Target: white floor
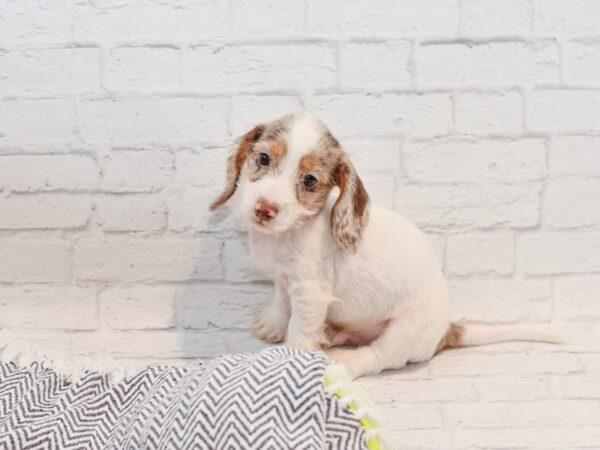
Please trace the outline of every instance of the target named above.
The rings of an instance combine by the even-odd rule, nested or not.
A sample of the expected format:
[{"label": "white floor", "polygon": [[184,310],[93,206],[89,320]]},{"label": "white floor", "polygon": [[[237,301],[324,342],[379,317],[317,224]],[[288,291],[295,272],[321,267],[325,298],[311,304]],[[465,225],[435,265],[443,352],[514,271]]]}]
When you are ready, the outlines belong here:
[{"label": "white floor", "polygon": [[600,449],[600,331],[591,331],[575,333],[576,344],[565,346],[523,343],[512,343],[443,352],[427,363],[410,366],[403,370],[357,380],[378,406],[387,435],[394,449]]}]

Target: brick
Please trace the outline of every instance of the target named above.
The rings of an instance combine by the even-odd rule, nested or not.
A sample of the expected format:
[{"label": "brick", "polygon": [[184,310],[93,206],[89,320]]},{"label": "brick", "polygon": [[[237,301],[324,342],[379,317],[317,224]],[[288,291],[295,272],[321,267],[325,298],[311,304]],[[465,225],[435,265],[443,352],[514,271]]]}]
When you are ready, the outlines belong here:
[{"label": "brick", "polygon": [[0,197],[0,229],[13,230],[42,229],[46,230],[57,229],[75,229],[84,227],[88,222],[92,212],[92,204],[89,198],[74,195],[52,194],[40,194],[38,195],[15,195],[7,197]]},{"label": "brick", "polygon": [[600,233],[596,232],[543,232],[535,234],[524,235],[518,240],[517,251],[518,270],[524,273],[538,275],[568,273],[600,271]]},{"label": "brick", "polygon": [[190,286],[183,290],[178,297],[177,304],[178,323],[181,327],[191,329],[229,328],[236,329],[247,329],[252,322],[253,316],[260,306],[269,302],[273,294],[270,285],[212,285]]},{"label": "brick", "polygon": [[25,282],[68,282],[70,275],[70,260],[69,243],[59,240],[1,239],[0,244],[0,281],[20,283]]},{"label": "brick", "polygon": [[475,228],[483,228],[507,226],[517,228],[525,228],[533,226],[539,223],[540,204],[540,186],[536,185],[527,186],[509,185],[472,184],[452,185],[448,184],[426,185],[411,184],[400,186],[396,192],[395,208],[409,217],[419,225],[429,230],[449,229],[456,230]]},{"label": "brick", "polygon": [[221,47],[214,45],[204,45],[185,50],[183,58],[183,68],[184,86],[211,92],[216,90],[281,89],[286,88],[295,89],[299,83],[303,86],[331,86],[335,84],[336,74],[336,61],[334,48],[329,45],[317,44],[242,44],[240,45],[226,45]]},{"label": "brick", "polygon": [[479,375],[501,375],[506,373],[507,367],[510,367],[511,373],[519,375],[552,374],[564,374],[582,371],[582,365],[577,355],[566,353],[556,353],[551,355],[519,353],[513,354],[479,354],[475,358],[472,351],[442,353],[430,361],[430,369],[433,376],[467,376],[471,377]]},{"label": "brick", "polygon": [[5,46],[57,45],[71,42],[71,31],[70,0],[45,0],[43,4],[38,2],[2,2],[2,20],[0,28],[0,41]]},{"label": "brick", "polygon": [[80,280],[115,281],[176,281],[218,279],[222,278],[221,250],[219,242],[213,239],[120,239],[86,239],[79,241],[76,246],[75,265],[75,276]]},{"label": "brick", "polygon": [[160,198],[152,197],[128,196],[116,195],[118,196],[102,197],[96,201],[96,223],[106,232],[133,231],[155,231],[162,230],[166,225],[166,214],[164,201]]},{"label": "brick", "polygon": [[506,405],[501,403],[481,403],[466,403],[448,404],[442,405],[443,416],[445,417],[448,425],[454,428],[459,427],[488,428],[488,427],[511,426],[511,422],[509,416]]},{"label": "brick", "polygon": [[512,91],[501,93],[494,93],[467,92],[455,94],[456,108],[456,130],[461,133],[473,134],[488,133],[496,134],[501,133],[520,133],[523,128],[523,106],[520,93]]},{"label": "brick", "polygon": [[393,176],[373,175],[368,175],[361,178],[368,193],[372,203],[378,205],[388,208],[392,208],[393,204],[393,194],[395,182]]},{"label": "brick", "polygon": [[363,86],[367,85],[384,86],[411,86],[410,62],[412,51],[410,43],[405,41],[382,41],[380,42],[348,42],[342,47],[340,61],[341,86]]},{"label": "brick", "polygon": [[173,155],[169,152],[157,150],[133,150],[118,150],[110,152],[103,160],[103,170],[104,176],[99,186],[103,190],[113,192],[148,192],[163,189],[171,179],[173,171]]},{"label": "brick", "polygon": [[14,155],[0,156],[0,185],[19,192],[44,191],[66,189],[71,191],[86,190],[96,183],[99,177],[99,169],[93,157],[89,155],[70,154],[53,154],[51,155]]},{"label": "brick", "polygon": [[570,177],[568,178],[560,178],[550,179],[547,185],[546,190],[544,206],[544,219],[545,223],[552,227],[559,228],[573,228],[597,225],[600,221],[600,208],[597,207],[600,196],[600,179],[588,178],[578,178]]},{"label": "brick", "polygon": [[501,182],[516,182],[535,181],[543,179],[546,171],[546,152],[543,140],[539,139],[524,139],[513,141],[482,139],[450,138],[436,141],[416,142],[408,145],[404,152],[404,165],[409,178],[420,181],[435,182],[474,182],[485,183],[491,180]]},{"label": "brick", "polygon": [[[390,405],[385,408],[386,412],[383,420],[386,431],[390,430],[390,426],[395,426],[405,430],[427,430],[444,427],[442,413],[440,407],[436,404],[425,404],[421,405],[414,403],[407,407],[406,405],[396,404]],[[386,422],[393,418],[394,424],[388,425]]]},{"label": "brick", "polygon": [[[513,424],[520,427],[538,426],[542,425],[551,426],[578,425],[577,426],[597,424],[600,423],[600,406],[596,401],[565,400],[560,401],[540,401],[527,403],[521,402],[515,403],[511,403],[507,405]],[[565,415],[565,411],[570,412]]]},{"label": "brick", "polygon": [[241,95],[232,97],[231,104],[231,126],[233,136],[240,136],[254,127],[255,125],[277,119],[283,115],[299,112],[303,109],[298,97],[290,95]]},{"label": "brick", "polygon": [[551,398],[549,383],[545,376],[535,377],[527,377],[510,374],[497,376],[481,378],[474,378],[473,382],[481,400],[486,401],[532,401]]},{"label": "brick", "polygon": [[178,49],[167,47],[120,47],[112,51],[109,56],[107,72],[107,83],[110,88],[121,90],[166,90],[178,88],[180,82],[179,68],[180,53]]},{"label": "brick", "polygon": [[[484,86],[508,86],[516,84],[531,84],[559,82],[559,63],[558,48],[556,43],[542,41],[533,43],[517,42],[496,42],[476,44],[450,43],[436,43],[423,45],[419,48],[418,59],[417,79],[420,86],[440,85],[446,86],[450,85],[455,86],[473,85]],[[446,63],[452,61],[451,65]]]},{"label": "brick", "polygon": [[226,342],[228,352],[232,352],[236,353],[243,352],[255,352],[267,348],[268,344],[255,338],[255,337],[251,335],[249,331],[229,330],[221,331],[222,337]]},{"label": "brick", "polygon": [[[454,440],[451,434],[451,430],[445,429],[444,428],[424,430],[417,429],[413,430],[406,430],[402,429],[401,425],[397,423],[391,423],[386,428],[386,439],[394,444],[394,448],[403,447],[409,449],[409,447],[404,447],[407,442],[411,442],[411,450],[447,448]],[[389,423],[391,418],[385,419]]]},{"label": "brick", "polygon": [[220,214],[210,212],[209,207],[210,203],[216,198],[219,192],[213,188],[189,188],[182,191],[174,191],[169,193],[167,200],[169,229],[180,232],[185,231],[201,232],[237,229],[237,224],[232,224],[225,217],[229,211],[224,211]]},{"label": "brick", "polygon": [[254,271],[251,266],[251,262],[248,253],[247,244],[245,239],[231,239],[226,241],[225,241],[223,249],[225,272],[225,278],[227,281],[238,282],[245,282],[261,280],[265,280],[266,277]]},{"label": "brick", "polygon": [[526,0],[510,0],[499,2],[492,0],[467,0],[462,2],[462,23],[461,34],[469,36],[512,36],[525,35],[529,33],[533,13],[530,2]]},{"label": "brick", "polygon": [[582,361],[587,372],[600,372],[600,355],[596,353],[588,353],[581,356]]},{"label": "brick", "polygon": [[514,263],[514,238],[512,233],[472,233],[457,235],[450,235],[446,237],[446,249],[445,272],[452,275],[495,274],[508,274],[512,272]]},{"label": "brick", "polygon": [[[597,343],[600,338],[600,331],[596,325],[596,320],[589,314],[590,317],[579,319],[574,319],[570,321],[562,320],[562,324],[563,333],[568,340],[569,347],[561,349],[564,351],[568,351],[579,354],[582,358],[591,353],[597,352]],[[561,313],[557,305],[556,317],[558,318]],[[600,371],[598,368],[592,368],[588,371]],[[555,300],[556,304],[559,301]]]},{"label": "brick", "polygon": [[88,330],[97,328],[97,317],[96,294],[95,289],[74,287],[18,287],[3,287],[0,291],[0,319],[2,326],[10,328]]},{"label": "brick", "polygon": [[9,330],[10,335],[15,341],[26,342],[34,346],[35,350],[41,354],[54,355],[61,354],[61,352],[65,354],[70,354],[73,341],[73,337],[82,334],[92,334],[95,332],[77,333],[73,333],[72,330],[62,330],[58,329],[50,330],[41,330],[29,328],[14,328]]},{"label": "brick", "polygon": [[72,343],[72,352],[85,354],[96,353],[109,353],[114,355],[141,358],[145,357],[156,358],[196,358],[201,357],[205,358],[217,356],[227,352],[227,344],[223,333],[202,331],[202,332],[189,330],[185,332],[173,330],[130,330],[126,331],[112,330],[104,330],[98,333],[90,333],[80,334],[77,340]]},{"label": "brick", "polygon": [[[441,378],[425,380],[395,380],[391,383],[376,382],[375,380],[365,379],[362,383],[368,391],[371,399],[378,405],[398,404],[399,405],[416,403],[417,404],[433,403],[472,400],[477,398],[477,394],[474,389],[471,380],[467,378]],[[394,392],[393,396],[389,395],[392,388]]]},{"label": "brick", "polygon": [[570,277],[563,277],[559,278],[554,281],[554,291],[556,306],[556,314],[558,318],[570,320],[585,320],[596,319],[600,317],[600,311],[592,306],[596,304],[600,290],[600,275],[575,275]]},{"label": "brick", "polygon": [[600,158],[598,158],[598,148],[600,148],[600,139],[589,136],[561,136],[552,140],[549,153],[549,176],[562,175],[567,175],[596,176],[600,171]]},{"label": "brick", "polygon": [[509,449],[517,447],[528,448],[540,447],[545,449],[582,448],[596,445],[600,436],[600,428],[591,426],[585,427],[562,426],[544,427],[537,426],[523,428],[513,427],[484,429],[480,428],[458,428],[454,433],[457,440],[463,448],[484,448],[493,442],[495,448]]},{"label": "brick", "polygon": [[[321,118],[331,129],[334,135],[356,137],[407,134],[433,136],[447,133],[451,123],[451,99],[449,94],[405,94],[386,93],[378,95],[363,94],[316,95],[310,99],[310,110]],[[369,114],[364,113],[369,110]]]},{"label": "brick", "polygon": [[552,298],[549,280],[532,280],[518,279],[514,280],[477,278],[466,280],[449,279],[448,283],[454,319],[494,322],[542,322],[551,320],[553,312]]},{"label": "brick", "polygon": [[273,36],[278,36],[299,35],[303,34],[303,26],[305,10],[304,2],[300,0],[294,0],[286,2],[285,7],[275,0],[236,0],[231,3],[231,20],[234,35],[250,36],[252,37],[264,35]]},{"label": "brick", "polygon": [[533,31],[542,33],[582,35],[591,34],[597,34],[600,30],[600,5],[593,0],[571,0],[567,8],[562,0],[533,0],[534,12]]},{"label": "brick", "polygon": [[600,71],[600,44],[596,42],[580,42],[572,41],[564,44],[563,51],[565,77],[568,83],[590,85],[600,85],[599,77]]},{"label": "brick", "polygon": [[350,139],[342,141],[342,146],[349,155],[359,175],[367,174],[391,173],[396,174],[401,173],[401,151],[400,146],[395,139],[374,139],[354,140]]},{"label": "brick", "polygon": [[547,89],[543,90],[535,90],[530,94],[527,111],[527,123],[534,130],[555,132],[564,131],[596,130],[600,129],[600,115],[596,114],[600,106],[600,91],[573,90],[561,89]]},{"label": "brick", "polygon": [[73,100],[64,98],[46,99],[21,99],[5,99],[0,106],[0,138],[6,142],[31,142],[66,141],[73,140],[75,136],[75,109]]},{"label": "brick", "polygon": [[454,35],[458,28],[460,12],[458,2],[451,0],[426,0],[418,2],[403,0],[392,2],[374,2],[367,0],[348,2],[341,0],[335,0],[324,3],[317,0],[308,0],[308,31],[311,35],[328,36],[392,36],[399,37],[424,35],[429,36],[433,35],[442,36]]},{"label": "brick", "polygon": [[144,142],[169,139],[200,139],[204,141],[221,141],[227,137],[226,124],[227,100],[219,98],[187,98],[183,97],[167,98],[156,97],[148,98],[103,98],[86,98],[79,104],[79,111],[81,134],[86,139],[100,141],[111,141]]},{"label": "brick", "polygon": [[176,324],[175,311],[180,292],[186,290],[185,286],[135,286],[124,288],[113,287],[102,290],[99,297],[101,316],[104,324],[112,329],[123,330],[135,330],[164,329],[173,328]]},{"label": "brick", "polygon": [[219,186],[224,185],[226,169],[226,161],[229,154],[229,150],[218,148],[208,148],[206,149],[178,151],[175,156],[175,166],[174,181],[185,186]]},{"label": "brick", "polygon": [[212,37],[222,37],[228,33],[228,5],[220,0],[210,0],[180,3],[160,3],[150,0],[141,0],[134,3],[122,3],[118,5],[99,9],[97,5],[84,0],[76,0],[72,7],[73,39],[78,42],[133,42],[154,43],[158,39],[164,42],[188,43]]},{"label": "brick", "polygon": [[560,399],[579,399],[600,398],[600,379],[597,374],[581,374],[553,378],[552,389],[556,397]]},{"label": "brick", "polygon": [[12,51],[5,54],[0,54],[0,65],[3,69],[3,75],[0,79],[0,92],[7,94],[49,92],[58,93],[98,91],[100,87],[100,50],[96,48],[80,48],[48,49],[34,49],[23,51]]},{"label": "brick", "polygon": [[444,235],[431,233],[427,233],[426,235],[430,244],[434,251],[437,256],[440,266],[443,266],[444,261],[445,247],[445,240]]}]

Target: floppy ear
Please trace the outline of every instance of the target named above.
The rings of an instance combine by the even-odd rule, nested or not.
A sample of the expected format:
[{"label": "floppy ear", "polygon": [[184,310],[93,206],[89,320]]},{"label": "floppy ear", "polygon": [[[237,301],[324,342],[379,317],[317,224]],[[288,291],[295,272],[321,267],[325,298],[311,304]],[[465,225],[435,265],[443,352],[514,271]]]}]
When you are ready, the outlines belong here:
[{"label": "floppy ear", "polygon": [[339,187],[340,193],[338,198],[333,206],[330,219],[333,235],[340,247],[347,250],[354,250],[361,238],[369,217],[369,197],[363,185],[347,155],[343,152],[336,167],[334,176],[335,182]]},{"label": "floppy ear", "polygon": [[228,157],[227,164],[227,170],[225,188],[223,192],[214,200],[210,206],[211,211],[217,209],[229,200],[236,190],[242,167],[247,157],[252,151],[253,145],[261,136],[265,129],[265,125],[258,125],[241,137],[241,141],[237,149]]}]

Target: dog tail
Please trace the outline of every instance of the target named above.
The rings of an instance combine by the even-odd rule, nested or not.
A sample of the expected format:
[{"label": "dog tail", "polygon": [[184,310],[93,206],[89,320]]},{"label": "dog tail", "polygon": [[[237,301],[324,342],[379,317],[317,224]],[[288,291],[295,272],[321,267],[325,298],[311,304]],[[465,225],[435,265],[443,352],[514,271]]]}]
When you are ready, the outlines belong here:
[{"label": "dog tail", "polygon": [[444,336],[440,341],[436,350],[436,353],[448,348],[457,348],[471,346],[476,346],[502,342],[517,341],[525,341],[542,342],[556,344],[564,344],[568,343],[566,337],[556,332],[552,331],[521,326],[502,326],[480,325],[471,324],[467,325],[463,325],[452,322]]}]

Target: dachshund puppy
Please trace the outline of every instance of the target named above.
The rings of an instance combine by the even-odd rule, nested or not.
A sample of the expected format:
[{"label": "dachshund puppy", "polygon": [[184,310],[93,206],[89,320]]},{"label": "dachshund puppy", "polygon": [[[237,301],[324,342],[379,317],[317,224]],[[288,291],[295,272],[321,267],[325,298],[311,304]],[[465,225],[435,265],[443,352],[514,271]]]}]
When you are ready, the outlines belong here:
[{"label": "dachshund puppy", "polygon": [[329,358],[346,366],[350,376],[356,377],[427,360],[442,349],[512,340],[560,341],[560,336],[545,331],[511,327],[462,326],[451,322],[446,283],[436,257],[424,234],[398,213],[371,204],[368,194],[348,156],[324,124],[311,116],[301,114],[286,116],[271,123],[258,125],[244,135],[238,147],[228,160],[225,191],[210,205],[213,210],[230,201],[242,224],[249,232],[250,255],[254,265],[275,282],[275,294],[270,305],[256,317],[252,329],[254,336],[271,343],[284,342],[288,345],[303,350],[326,348]]}]

